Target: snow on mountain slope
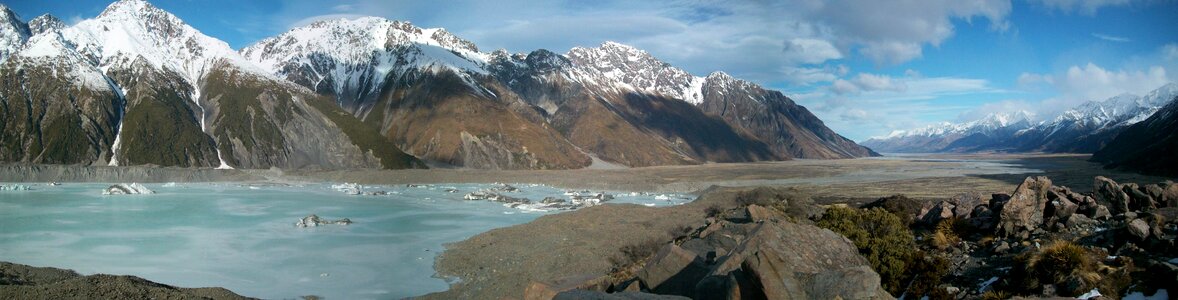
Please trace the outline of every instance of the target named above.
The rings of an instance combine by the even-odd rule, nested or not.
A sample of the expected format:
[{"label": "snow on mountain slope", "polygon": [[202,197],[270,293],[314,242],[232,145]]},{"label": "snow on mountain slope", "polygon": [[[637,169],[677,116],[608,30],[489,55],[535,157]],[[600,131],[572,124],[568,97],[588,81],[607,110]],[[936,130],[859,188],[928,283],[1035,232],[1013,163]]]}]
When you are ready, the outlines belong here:
[{"label": "snow on mountain slope", "polygon": [[61,30],[63,36],[77,47],[78,51],[95,62],[104,70],[113,67],[129,67],[138,57],[142,57],[154,67],[179,73],[190,85],[199,86],[200,80],[215,64],[223,62],[258,76],[272,77],[268,73],[243,58],[223,41],[204,35],[175,16],[142,0],[122,0],[109,5],[97,18],[85,20],[73,26]]},{"label": "snow on mountain slope", "polygon": [[469,74],[485,74],[486,55],[479,52],[473,43],[461,39],[440,28],[423,29],[406,22],[395,21],[374,17],[364,17],[352,20],[344,19],[320,21],[306,26],[293,29],[275,37],[265,39],[241,50],[241,54],[267,71],[323,93],[335,94],[343,103],[348,104],[374,95],[390,73],[401,74],[410,70],[450,70],[462,75],[469,84],[475,86]]},{"label": "snow on mountain slope", "polygon": [[66,27],[65,23],[53,15],[47,14],[43,14],[43,15],[36,17],[28,22],[28,26],[31,34],[36,35],[56,30],[62,29]]},{"label": "snow on mountain slope", "polygon": [[5,5],[0,4],[0,61],[4,60],[20,49],[26,42],[31,34],[27,25],[21,21],[19,17]]},{"label": "snow on mountain slope", "polygon": [[1030,114],[1025,117],[992,115],[982,120],[965,123],[943,123],[906,131],[893,131],[889,136],[873,138],[862,143],[867,146],[889,152],[930,152],[952,151],[944,148],[956,140],[975,133],[1000,133],[1006,136],[994,137],[998,142],[980,150],[996,150],[1064,152],[1078,152],[1094,151],[1113,138],[1118,130],[1146,119],[1152,115],[1178,95],[1178,84],[1170,83],[1141,96],[1124,94],[1101,101],[1090,101],[1063,112],[1053,118],[1034,124],[1020,120],[1030,120]]},{"label": "snow on mountain slope", "polygon": [[593,82],[611,83],[617,87],[633,91],[657,94],[683,100],[695,105],[703,102],[702,88],[706,78],[694,76],[657,59],[645,51],[626,45],[610,41],[595,48],[574,47],[566,55],[571,61],[592,78]]},{"label": "snow on mountain slope", "polygon": [[92,65],[69,45],[59,33],[55,32],[38,35],[29,40],[22,50],[14,54],[14,59],[28,59],[28,61],[21,60],[21,64],[33,64],[55,66],[53,75],[64,77],[59,79],[63,82],[70,82],[77,86],[84,87],[94,90],[113,91],[110,83],[105,75],[97,68]]}]

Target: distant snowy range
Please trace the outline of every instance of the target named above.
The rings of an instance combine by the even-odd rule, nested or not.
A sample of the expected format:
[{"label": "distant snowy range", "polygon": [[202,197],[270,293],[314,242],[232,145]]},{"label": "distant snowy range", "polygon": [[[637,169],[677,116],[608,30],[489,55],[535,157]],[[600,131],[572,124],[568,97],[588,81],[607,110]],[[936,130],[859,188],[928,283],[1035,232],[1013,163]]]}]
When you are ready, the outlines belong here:
[{"label": "distant snowy range", "polygon": [[992,113],[980,119],[958,123],[945,122],[911,130],[897,130],[886,136],[870,138],[860,143],[878,152],[887,153],[1040,152],[1055,153],[1094,153],[1106,146],[1131,125],[1144,121],[1178,97],[1178,84],[1170,83],[1143,95],[1123,94],[1107,99],[1090,101],[1064,111],[1054,116],[1042,116],[1026,110],[1019,111]]}]

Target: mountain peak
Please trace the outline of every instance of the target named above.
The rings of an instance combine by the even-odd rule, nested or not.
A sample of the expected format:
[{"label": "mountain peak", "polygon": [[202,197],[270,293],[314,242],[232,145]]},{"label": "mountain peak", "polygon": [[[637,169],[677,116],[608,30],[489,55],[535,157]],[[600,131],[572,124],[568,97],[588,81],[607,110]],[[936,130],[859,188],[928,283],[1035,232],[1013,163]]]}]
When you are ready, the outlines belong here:
[{"label": "mountain peak", "polygon": [[58,30],[66,27],[65,23],[58,18],[50,14],[44,14],[31,20],[28,25],[32,35],[36,35],[55,30]]},{"label": "mountain peak", "polygon": [[136,14],[144,12],[154,11],[165,12],[162,10],[157,8],[144,0],[120,0],[110,4],[99,14],[99,18],[122,14]]}]

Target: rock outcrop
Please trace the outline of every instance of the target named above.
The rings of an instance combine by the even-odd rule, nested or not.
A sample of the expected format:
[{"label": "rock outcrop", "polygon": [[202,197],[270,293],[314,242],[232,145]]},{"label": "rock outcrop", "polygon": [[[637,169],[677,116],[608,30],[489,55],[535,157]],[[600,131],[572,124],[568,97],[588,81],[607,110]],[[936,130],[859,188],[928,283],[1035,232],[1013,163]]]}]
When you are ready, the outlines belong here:
[{"label": "rock outcrop", "polygon": [[122,276],[102,274],[83,276],[71,270],[43,267],[35,267],[5,262],[0,262],[0,298],[7,299],[253,299],[238,295],[224,288],[183,288],[157,283],[133,276]]}]

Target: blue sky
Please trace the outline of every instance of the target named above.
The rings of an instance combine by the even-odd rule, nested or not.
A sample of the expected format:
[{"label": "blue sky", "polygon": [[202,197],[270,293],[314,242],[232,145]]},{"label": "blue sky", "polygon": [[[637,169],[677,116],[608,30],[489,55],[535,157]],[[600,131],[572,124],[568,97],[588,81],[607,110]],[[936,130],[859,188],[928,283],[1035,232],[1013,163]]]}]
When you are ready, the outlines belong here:
[{"label": "blue sky", "polygon": [[[693,0],[636,1],[620,0],[590,1],[463,1],[181,0],[175,1],[155,0],[151,3],[175,14],[199,30],[239,48],[297,26],[328,18],[376,16],[409,21],[424,27],[442,27],[476,43],[484,52],[504,47],[513,52],[526,52],[540,48],[563,52],[574,46],[595,46],[608,39],[642,48],[663,60],[701,76],[719,70],[782,91],[810,109],[836,131],[856,141],[942,121],[967,121],[995,112],[1026,110],[1045,118],[1084,101],[1103,99],[1123,93],[1145,93],[1178,77],[1178,0],[1082,0],[976,1],[940,0],[865,1],[835,0],[725,1]],[[69,23],[96,16],[109,3],[105,1],[3,1],[25,19],[49,12]]]}]

